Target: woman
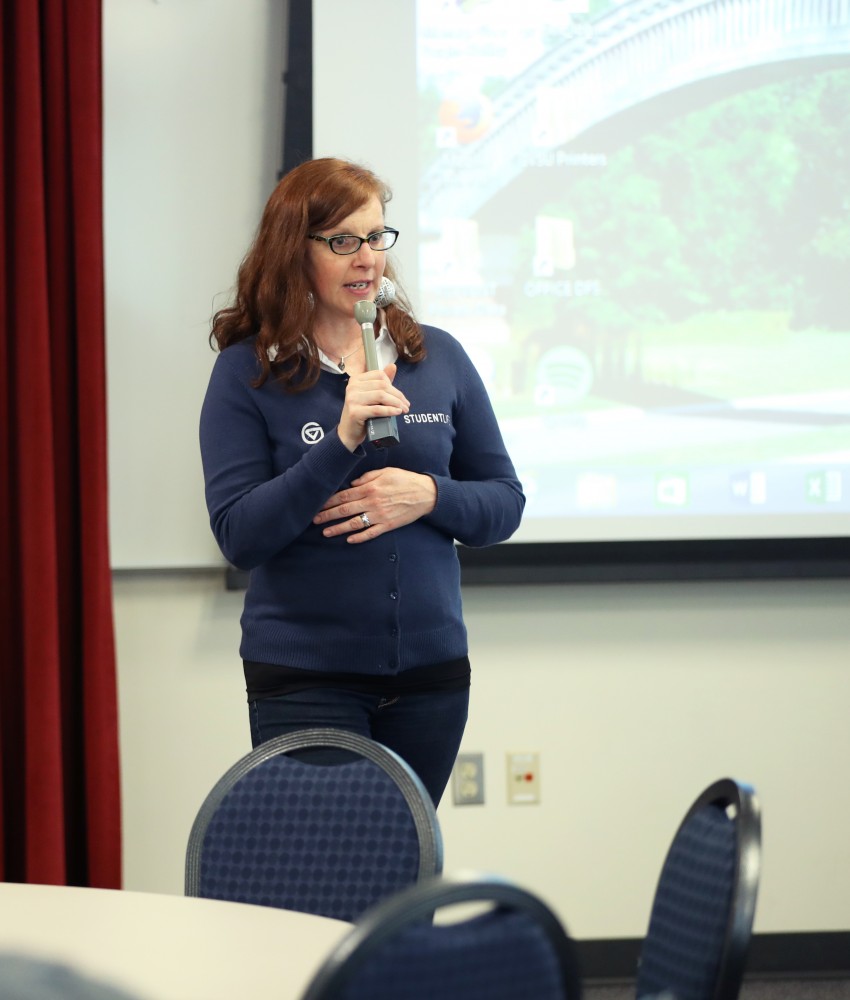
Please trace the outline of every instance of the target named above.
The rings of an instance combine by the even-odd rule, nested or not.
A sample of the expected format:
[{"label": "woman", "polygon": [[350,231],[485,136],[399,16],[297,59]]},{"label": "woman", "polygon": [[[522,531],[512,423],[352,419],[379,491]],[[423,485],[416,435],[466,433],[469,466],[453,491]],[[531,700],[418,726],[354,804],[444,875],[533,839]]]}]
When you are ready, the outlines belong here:
[{"label": "woman", "polygon": [[[509,538],[519,524],[525,500],[482,382],[459,343],[446,332],[417,324],[402,294],[380,309],[374,324],[379,370],[367,370],[362,328],[353,315],[357,301],[378,299],[382,279],[394,276],[386,253],[398,236],[383,217],[391,193],[372,172],[348,161],[327,158],[305,162],[283,177],[267,203],[255,240],[239,268],[234,304],[214,315],[211,338],[219,350],[202,410],[200,434],[210,522],[222,552],[234,566],[251,570],[242,619],[241,656],[244,664],[253,744],[302,727],[329,726],[359,732],[395,750],[417,773],[437,804],[447,784],[466,723],[470,675],[455,540],[476,547]],[[368,419],[396,417],[399,444],[378,449],[366,440]]]}]

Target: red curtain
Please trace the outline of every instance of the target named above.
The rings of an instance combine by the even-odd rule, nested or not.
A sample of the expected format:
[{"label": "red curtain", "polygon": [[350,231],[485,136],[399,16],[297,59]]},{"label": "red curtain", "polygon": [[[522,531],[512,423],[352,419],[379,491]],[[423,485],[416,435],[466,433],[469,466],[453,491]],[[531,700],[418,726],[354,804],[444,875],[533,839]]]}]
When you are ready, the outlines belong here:
[{"label": "red curtain", "polygon": [[0,202],[0,477],[0,880],[121,887],[121,842],[116,683],[107,515],[105,369],[103,282],[101,0],[3,0],[0,28],[2,195]]}]

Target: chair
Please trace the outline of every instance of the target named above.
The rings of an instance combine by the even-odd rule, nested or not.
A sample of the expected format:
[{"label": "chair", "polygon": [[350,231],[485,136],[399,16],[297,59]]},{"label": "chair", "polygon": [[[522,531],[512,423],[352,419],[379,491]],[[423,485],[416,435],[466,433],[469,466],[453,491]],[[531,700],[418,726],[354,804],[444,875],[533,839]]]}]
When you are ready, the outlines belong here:
[{"label": "chair", "polygon": [[761,819],[759,805],[752,788],[730,779],[721,779],[706,788],[689,809],[676,832],[663,865],[652,906],[647,934],[642,945],[637,978],[637,994],[639,998],[669,993],[679,1000],[734,1000],[738,997],[751,935],[760,870]]},{"label": "chair", "polygon": [[[403,890],[369,910],[326,959],[300,1000],[509,1000],[579,1000],[582,991],[574,945],[556,916],[537,896],[505,880],[491,876],[472,875],[453,879],[438,877]],[[451,923],[433,921],[436,913],[460,905],[465,919]],[[486,904],[484,913],[477,904]]]},{"label": "chair", "polygon": [[279,907],[352,921],[377,900],[442,870],[442,839],[433,803],[418,777],[398,755],[376,742],[353,733],[321,728],[286,734],[263,743],[232,766],[213,787],[202,804],[191,829],[186,852],[185,894]]}]

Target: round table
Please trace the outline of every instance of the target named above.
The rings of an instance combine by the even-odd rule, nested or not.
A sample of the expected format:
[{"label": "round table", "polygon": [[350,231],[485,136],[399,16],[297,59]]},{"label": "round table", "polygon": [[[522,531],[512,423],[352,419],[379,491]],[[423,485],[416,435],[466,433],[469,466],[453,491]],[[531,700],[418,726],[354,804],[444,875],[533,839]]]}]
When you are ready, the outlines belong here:
[{"label": "round table", "polygon": [[122,988],[144,1000],[226,1000],[250,996],[273,996],[280,1000],[297,999],[327,954],[352,926],[342,921],[274,908],[189,897],[113,890],[0,882],[0,950],[63,963],[85,974]]}]

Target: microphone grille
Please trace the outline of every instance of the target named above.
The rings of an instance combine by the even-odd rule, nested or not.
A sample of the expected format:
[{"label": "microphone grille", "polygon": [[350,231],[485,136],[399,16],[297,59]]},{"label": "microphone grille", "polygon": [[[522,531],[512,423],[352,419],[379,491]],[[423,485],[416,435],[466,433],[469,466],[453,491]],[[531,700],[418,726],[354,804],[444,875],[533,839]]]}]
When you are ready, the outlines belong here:
[{"label": "microphone grille", "polygon": [[375,305],[378,307],[384,307],[395,301],[396,290],[393,282],[388,277],[382,277],[378,293],[375,299]]}]

